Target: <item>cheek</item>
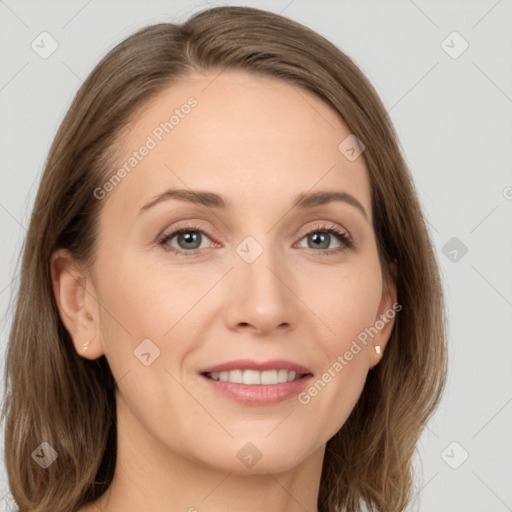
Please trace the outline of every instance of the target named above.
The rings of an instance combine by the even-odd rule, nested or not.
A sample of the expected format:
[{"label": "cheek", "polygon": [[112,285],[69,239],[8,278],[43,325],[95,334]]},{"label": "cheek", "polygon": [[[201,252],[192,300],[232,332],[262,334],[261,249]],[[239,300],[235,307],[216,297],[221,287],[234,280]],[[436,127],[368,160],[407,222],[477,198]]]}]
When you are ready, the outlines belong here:
[{"label": "cheek", "polygon": [[140,257],[119,253],[103,258],[98,274],[101,309],[101,330],[106,356],[114,375],[117,379],[133,369],[136,373],[146,368],[136,356],[140,354],[150,353],[149,359],[153,367],[178,368],[189,352],[193,350],[200,336],[195,336],[194,329],[201,329],[201,319],[205,313],[205,308],[211,307],[211,298],[205,296],[218,280],[218,275],[211,271],[199,272],[183,266],[171,266],[166,264],[165,260],[159,259],[157,263],[144,261],[147,256]]},{"label": "cheek", "polygon": [[369,356],[372,349],[372,338],[368,333],[376,320],[382,292],[380,266],[368,262],[365,268],[363,264],[360,271],[343,271],[331,279],[324,281],[321,287],[309,299],[319,305],[317,313],[328,330],[327,334],[321,337],[321,344],[323,355],[323,367],[320,373],[312,383],[299,398],[300,403],[315,410],[313,417],[326,417],[326,428],[332,436],[344,423],[353,409],[364,387],[369,367]]},{"label": "cheek", "polygon": [[328,279],[324,279],[321,286],[316,288],[316,292],[310,295],[309,303],[316,308],[315,312],[325,325],[331,335],[325,337],[327,350],[331,355],[348,349],[352,341],[368,328],[373,325],[376,320],[382,294],[382,289],[380,267],[372,261],[344,269],[337,273],[333,272]]},{"label": "cheek", "polygon": [[172,328],[191,308],[211,286],[210,282],[180,268],[168,269],[145,264],[141,259],[119,256],[103,266],[99,276],[102,299],[110,315],[106,315],[107,322],[116,324],[115,328],[121,330],[135,342],[138,338],[154,336],[160,338]]}]

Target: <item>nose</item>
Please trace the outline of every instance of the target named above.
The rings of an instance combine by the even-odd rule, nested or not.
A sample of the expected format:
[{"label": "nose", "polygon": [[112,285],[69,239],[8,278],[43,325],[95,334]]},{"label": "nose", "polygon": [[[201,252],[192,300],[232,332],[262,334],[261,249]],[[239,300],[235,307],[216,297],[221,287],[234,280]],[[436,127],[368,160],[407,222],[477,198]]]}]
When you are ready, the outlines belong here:
[{"label": "nose", "polygon": [[236,261],[233,269],[230,273],[231,277],[229,281],[227,293],[229,298],[225,311],[228,328],[236,330],[244,329],[258,336],[266,336],[274,334],[281,334],[295,327],[299,312],[298,310],[300,303],[293,291],[294,287],[294,280],[289,271],[274,258],[270,256],[269,251],[265,250],[253,263],[248,263],[242,259]]}]

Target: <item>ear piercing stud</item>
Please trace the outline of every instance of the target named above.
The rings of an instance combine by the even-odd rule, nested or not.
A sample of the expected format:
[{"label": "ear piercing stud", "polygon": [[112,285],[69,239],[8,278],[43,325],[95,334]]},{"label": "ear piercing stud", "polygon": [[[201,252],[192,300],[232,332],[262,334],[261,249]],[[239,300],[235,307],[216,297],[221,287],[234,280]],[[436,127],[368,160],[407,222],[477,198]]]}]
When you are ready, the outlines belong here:
[{"label": "ear piercing stud", "polygon": [[88,350],[88,346],[90,342],[90,340],[88,341],[87,342],[83,344],[83,350],[86,351]]},{"label": "ear piercing stud", "polygon": [[380,355],[381,353],[381,346],[377,345],[374,347],[377,354]]}]

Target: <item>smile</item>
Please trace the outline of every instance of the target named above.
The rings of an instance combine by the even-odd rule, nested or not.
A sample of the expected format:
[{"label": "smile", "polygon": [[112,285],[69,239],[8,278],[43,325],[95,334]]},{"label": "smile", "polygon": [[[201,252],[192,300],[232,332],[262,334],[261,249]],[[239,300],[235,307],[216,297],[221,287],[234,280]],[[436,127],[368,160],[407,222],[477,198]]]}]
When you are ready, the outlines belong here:
[{"label": "smile", "polygon": [[206,372],[204,375],[209,378],[216,381],[239,384],[254,385],[274,385],[289,382],[300,379],[306,375],[304,374],[298,374],[294,371],[289,371],[285,369],[260,371],[248,369],[235,369],[230,371],[212,372]]}]

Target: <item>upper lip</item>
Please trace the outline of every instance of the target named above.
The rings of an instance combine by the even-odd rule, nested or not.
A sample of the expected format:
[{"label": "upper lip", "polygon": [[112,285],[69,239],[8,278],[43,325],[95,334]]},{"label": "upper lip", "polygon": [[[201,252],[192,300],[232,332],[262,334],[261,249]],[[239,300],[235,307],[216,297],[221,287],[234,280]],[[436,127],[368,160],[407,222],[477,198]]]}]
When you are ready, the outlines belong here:
[{"label": "upper lip", "polygon": [[309,369],[301,365],[288,360],[276,359],[265,361],[258,361],[246,359],[240,359],[238,360],[234,360],[224,363],[222,363],[200,370],[200,373],[209,373],[235,370],[239,369],[243,370],[247,369],[260,371],[271,370],[277,370],[284,369],[288,371],[295,371],[296,374],[309,374],[311,373]]}]

